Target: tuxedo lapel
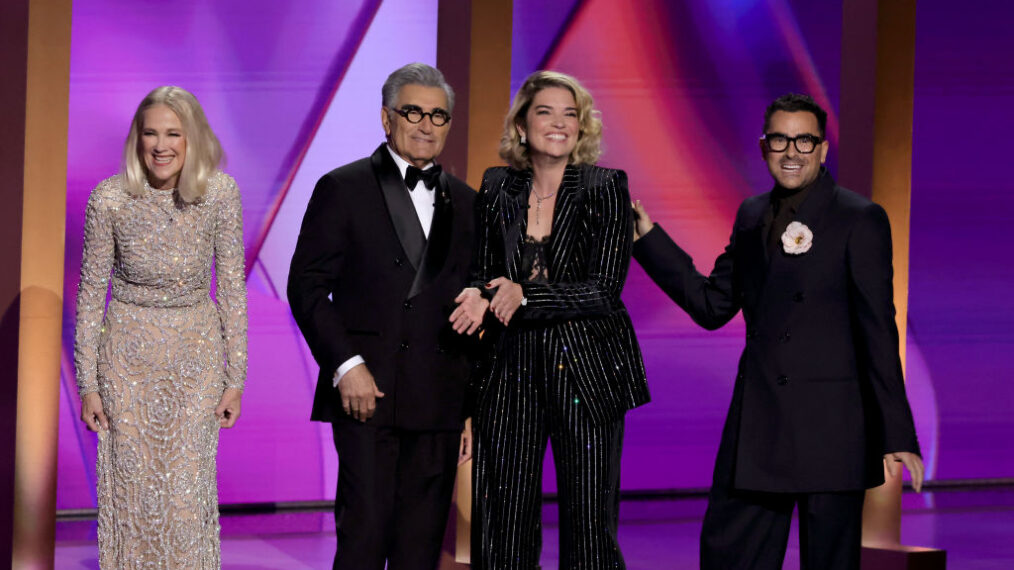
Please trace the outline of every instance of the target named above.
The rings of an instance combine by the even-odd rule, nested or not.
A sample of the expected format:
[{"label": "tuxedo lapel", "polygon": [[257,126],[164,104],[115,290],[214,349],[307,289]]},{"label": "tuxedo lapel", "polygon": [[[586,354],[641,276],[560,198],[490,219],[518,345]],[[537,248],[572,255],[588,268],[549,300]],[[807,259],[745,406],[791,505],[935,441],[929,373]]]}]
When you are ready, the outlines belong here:
[{"label": "tuxedo lapel", "polygon": [[408,260],[417,271],[421,266],[426,242],[426,237],[399,170],[384,143],[371,155],[371,163],[382,191],[393,226]]},{"label": "tuxedo lapel", "polygon": [[455,205],[452,201],[449,184],[446,173],[441,173],[439,179],[435,196],[435,208],[428,239],[427,238],[422,259],[422,263],[416,276],[409,294],[410,298],[416,295],[434,280],[443,268],[447,257],[454,225]]}]

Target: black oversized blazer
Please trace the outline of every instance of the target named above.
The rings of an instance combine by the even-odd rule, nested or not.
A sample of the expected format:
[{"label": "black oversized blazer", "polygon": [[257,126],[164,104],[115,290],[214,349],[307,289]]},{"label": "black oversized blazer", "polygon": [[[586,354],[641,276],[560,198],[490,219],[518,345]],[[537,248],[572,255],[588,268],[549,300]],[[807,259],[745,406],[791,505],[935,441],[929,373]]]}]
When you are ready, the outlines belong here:
[{"label": "black oversized blazer", "polygon": [[712,330],[725,324],[742,308],[747,332],[721,445],[735,454],[734,487],[741,489],[775,492],[815,492],[857,490],[883,484],[883,453],[902,451],[919,452],[903,381],[893,300],[891,235],[887,215],[879,205],[837,185],[825,170],[794,218],[812,230],[812,249],[797,256],[778,251],[769,260],[763,228],[771,193],[747,198],[739,209],[729,244],[717,260],[709,277],[698,273],[689,257],[657,226],[635,243],[634,256],[654,281],[701,326]]},{"label": "black oversized blazer", "polygon": [[475,266],[475,280],[478,285],[502,275],[521,285],[527,300],[498,340],[494,358],[476,387],[481,399],[484,386],[496,381],[517,380],[519,352],[531,349],[523,345],[537,342],[551,348],[546,365],[567,376],[577,393],[572,404],[584,409],[590,421],[599,423],[621,419],[626,411],[650,400],[640,351],[628,313],[620,298],[629,267],[633,224],[625,172],[588,165],[578,166],[568,165],[557,195],[551,230],[549,284],[530,283],[520,274],[523,242],[527,227],[527,218],[532,172],[494,166],[485,172],[476,206],[478,241]]},{"label": "black oversized blazer", "polygon": [[[474,190],[447,173],[441,175],[431,231],[426,241],[400,172],[383,144],[371,156],[333,170],[319,179],[308,205],[290,267],[287,292],[291,310],[320,368],[311,419],[331,422],[343,415],[339,392],[333,387],[333,375],[338,366],[354,355],[361,354],[385,398],[380,399],[371,424],[409,429],[460,429],[470,366],[463,339],[447,323],[457,295],[467,283],[474,244]],[[410,252],[424,246],[421,267],[416,269]]]}]

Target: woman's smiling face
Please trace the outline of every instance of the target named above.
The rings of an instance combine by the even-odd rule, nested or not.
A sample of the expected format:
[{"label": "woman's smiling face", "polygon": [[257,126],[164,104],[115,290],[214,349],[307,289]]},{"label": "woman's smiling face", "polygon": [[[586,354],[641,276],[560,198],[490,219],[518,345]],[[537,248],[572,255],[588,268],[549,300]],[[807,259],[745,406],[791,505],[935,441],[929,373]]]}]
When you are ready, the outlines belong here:
[{"label": "woman's smiling face", "polygon": [[536,93],[526,114],[526,127],[520,130],[526,135],[529,152],[529,156],[533,159],[540,155],[550,158],[569,158],[578,143],[580,128],[577,104],[571,90],[561,87],[547,87]]},{"label": "woman's smiling face", "polygon": [[187,144],[185,132],[178,116],[167,105],[157,104],[145,110],[142,115],[142,124],[140,142],[140,150],[148,175],[148,182],[153,188],[165,190],[175,188],[185,161]]}]

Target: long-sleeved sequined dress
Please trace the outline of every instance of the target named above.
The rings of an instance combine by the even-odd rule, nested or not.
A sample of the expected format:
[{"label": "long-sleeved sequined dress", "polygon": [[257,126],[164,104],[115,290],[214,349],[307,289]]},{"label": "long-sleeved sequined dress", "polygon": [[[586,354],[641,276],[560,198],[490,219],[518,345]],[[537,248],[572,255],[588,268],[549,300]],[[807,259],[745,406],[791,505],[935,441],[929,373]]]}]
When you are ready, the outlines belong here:
[{"label": "long-sleeved sequined dress", "polygon": [[[103,181],[94,190],[87,205],[75,343],[75,361],[80,395],[98,391],[111,429],[100,432],[97,459],[98,541],[102,568],[220,568],[220,557],[216,470],[219,425],[214,411],[226,387],[243,388],[246,371],[246,294],[240,195],[234,179],[220,172],[212,176],[204,197],[190,206],[180,203],[175,192],[147,189],[139,198],[129,195],[118,176]],[[216,278],[216,302],[209,297],[213,259]],[[112,298],[106,310],[107,290],[112,280]]]}]

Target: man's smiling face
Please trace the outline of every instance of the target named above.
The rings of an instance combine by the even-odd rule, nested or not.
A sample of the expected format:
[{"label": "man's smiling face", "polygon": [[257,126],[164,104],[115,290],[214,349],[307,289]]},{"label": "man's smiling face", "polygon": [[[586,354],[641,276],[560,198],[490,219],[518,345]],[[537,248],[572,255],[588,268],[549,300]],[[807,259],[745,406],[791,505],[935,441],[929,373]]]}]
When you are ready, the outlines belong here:
[{"label": "man's smiling face", "polygon": [[[382,123],[390,145],[394,151],[412,165],[421,168],[435,159],[442,152],[450,127],[450,122],[436,127],[429,116],[424,117],[419,123],[410,123],[406,118],[387,108],[382,108]],[[432,87],[414,84],[409,84],[402,87],[398,94],[395,109],[416,108],[423,112],[428,113],[438,110],[448,111],[448,101],[446,93],[439,87]]]},{"label": "man's smiling face", "polygon": [[803,135],[811,135],[822,140],[811,153],[800,153],[792,141],[784,151],[778,152],[772,151],[764,140],[761,141],[761,151],[771,174],[779,185],[787,189],[803,188],[818,178],[821,166],[825,161],[829,146],[827,141],[822,138],[817,117],[809,111],[788,112],[784,111],[777,111],[771,115],[765,135],[778,134],[791,138]]}]

